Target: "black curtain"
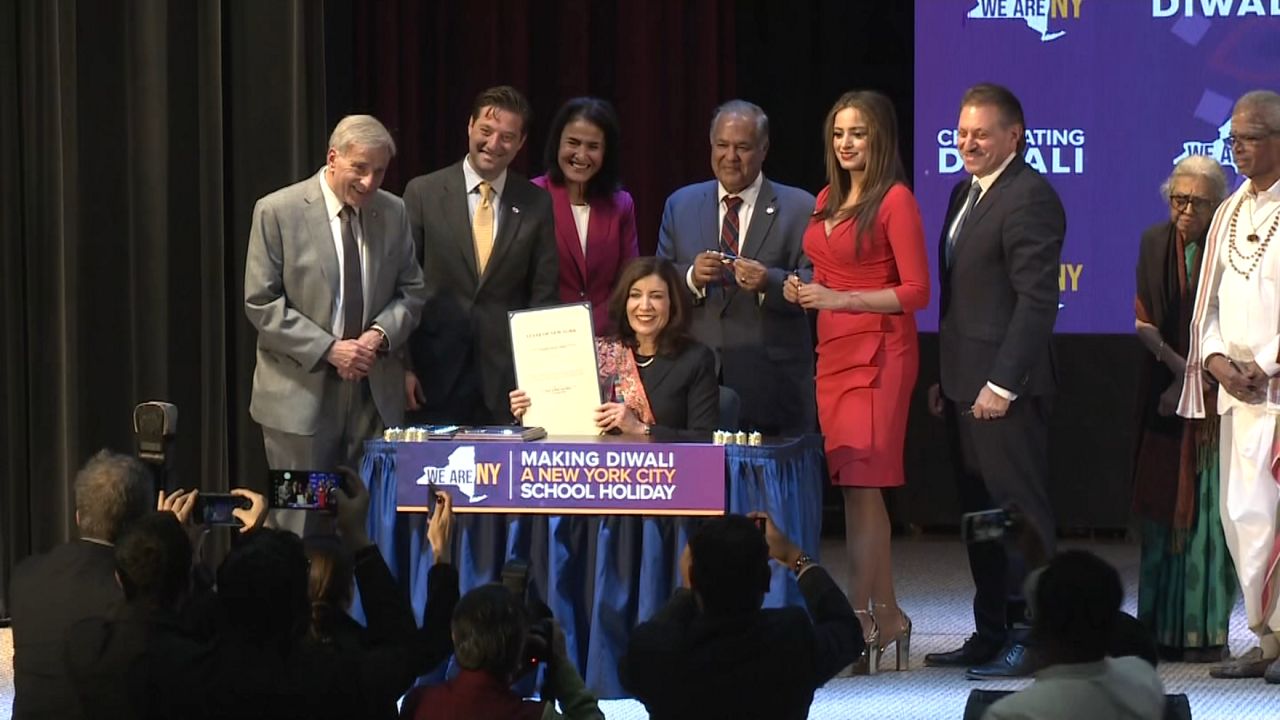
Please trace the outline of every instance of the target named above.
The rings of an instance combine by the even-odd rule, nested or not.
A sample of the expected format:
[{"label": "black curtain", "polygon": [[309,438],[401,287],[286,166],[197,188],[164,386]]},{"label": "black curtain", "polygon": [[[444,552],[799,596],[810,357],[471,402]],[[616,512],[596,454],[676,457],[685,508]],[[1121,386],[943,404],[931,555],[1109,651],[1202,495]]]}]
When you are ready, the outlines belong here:
[{"label": "black curtain", "polygon": [[0,424],[0,616],[6,615],[7,584],[14,561],[75,536],[71,482],[77,468],[98,448],[132,451],[131,410],[136,403],[157,398],[180,408],[175,480],[185,486],[221,491],[230,484],[254,486],[264,474],[260,434],[247,415],[254,337],[242,312],[244,251],[253,199],[319,168],[325,144],[322,6],[303,0],[285,2],[153,0],[0,0],[0,226],[4,230],[0,269],[4,406]]},{"label": "black curtain", "polygon": [[[735,14],[741,4],[732,0],[646,0],[557,0],[553,2],[435,3],[401,0],[367,3],[331,0],[328,10],[331,22],[329,87],[332,92],[331,121],[348,112],[368,112],[380,118],[394,134],[400,150],[389,170],[383,187],[398,194],[411,178],[459,161],[466,152],[466,126],[474,96],[486,87],[505,83],[522,90],[534,108],[527,141],[512,167],[531,176],[542,173],[547,128],[562,102],[588,93],[609,99],[619,112],[622,129],[621,167],[623,183],[635,199],[641,252],[653,252],[663,202],[669,193],[685,183],[710,177],[708,130],[712,109],[735,94]],[[350,29],[337,38],[339,26]]]},{"label": "black curtain", "polygon": [[[755,0],[736,4],[737,95],[760,105],[771,118],[771,147],[763,170],[769,177],[816,193],[827,184],[824,163],[826,140],[821,133],[824,119],[834,101],[845,91],[862,89],[879,90],[892,100],[898,115],[899,151],[909,173],[913,162],[914,2],[891,2],[827,0],[783,3]],[[709,161],[701,170],[709,174]]]}]

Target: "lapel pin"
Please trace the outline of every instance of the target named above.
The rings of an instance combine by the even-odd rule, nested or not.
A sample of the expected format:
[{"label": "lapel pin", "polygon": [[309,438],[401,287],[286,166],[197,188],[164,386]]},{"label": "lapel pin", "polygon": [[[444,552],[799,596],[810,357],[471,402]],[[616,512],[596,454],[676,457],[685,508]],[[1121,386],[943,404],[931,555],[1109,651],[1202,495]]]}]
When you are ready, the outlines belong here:
[{"label": "lapel pin", "polygon": [[774,214],[775,210],[776,209],[772,206],[768,206],[766,209],[766,214],[770,215]]},{"label": "lapel pin", "polygon": [[512,207],[512,212],[516,214],[520,214],[520,208],[515,206]]}]

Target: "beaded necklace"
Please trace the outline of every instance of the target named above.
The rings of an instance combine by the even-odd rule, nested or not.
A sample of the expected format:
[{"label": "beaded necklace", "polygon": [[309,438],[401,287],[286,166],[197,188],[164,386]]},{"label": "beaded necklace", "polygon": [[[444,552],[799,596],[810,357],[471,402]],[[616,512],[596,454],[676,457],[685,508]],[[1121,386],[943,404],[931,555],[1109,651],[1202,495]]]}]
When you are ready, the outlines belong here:
[{"label": "beaded necklace", "polygon": [[[1265,237],[1260,243],[1256,231],[1247,237],[1247,241],[1254,246],[1253,252],[1247,254],[1241,251],[1237,245],[1237,222],[1240,211],[1244,203],[1240,202],[1236,206],[1232,214],[1229,225],[1229,247],[1228,258],[1232,269],[1247,280],[1258,266],[1274,235],[1280,223],[1280,215],[1276,215]],[[1236,264],[1238,256],[1241,264]],[[1244,269],[1241,265],[1248,265]]]}]

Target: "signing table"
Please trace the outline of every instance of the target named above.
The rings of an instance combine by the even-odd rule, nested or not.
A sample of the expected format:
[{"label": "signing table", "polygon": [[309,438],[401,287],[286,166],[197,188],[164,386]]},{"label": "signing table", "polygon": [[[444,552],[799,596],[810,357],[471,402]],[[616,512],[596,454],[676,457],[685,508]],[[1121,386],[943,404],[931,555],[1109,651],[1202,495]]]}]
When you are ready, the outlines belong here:
[{"label": "signing table", "polygon": [[[506,560],[521,559],[529,561],[531,594],[546,602],[565,632],[569,651],[590,688],[602,698],[625,697],[616,673],[632,627],[658,612],[679,584],[678,558],[699,518],[674,515],[531,514],[459,512],[455,517],[454,558],[463,592],[485,583],[498,581]],[[476,497],[507,490],[484,485],[490,474],[505,473],[516,486],[550,478],[528,474],[521,478],[519,451],[549,447],[582,449],[576,458],[588,457],[599,461],[607,451],[654,451],[658,468],[635,469],[661,477],[664,453],[677,453],[690,446],[646,440],[620,442],[615,438],[550,438],[545,441],[522,443],[466,442],[434,440],[424,444],[368,441],[360,470],[372,496],[368,529],[394,574],[409,590],[416,615],[420,618],[427,594],[426,577],[433,560],[425,532],[428,475],[437,488],[451,491],[459,511]],[[724,475],[700,470],[682,475],[675,484],[696,483],[702,488],[728,486],[724,502],[731,513],[766,510],[781,530],[816,558],[819,544],[824,461],[819,435],[801,438],[767,439],[762,446],[724,445]],[[766,606],[803,603],[792,574],[776,563]],[[398,449],[416,461],[426,447],[446,460],[422,473],[421,486],[414,483],[421,461],[397,471]],[[500,462],[475,474],[474,468],[499,445],[511,452],[513,468]],[[461,487],[454,481],[460,457],[471,461],[471,487]],[[556,491],[570,507],[575,498],[560,486],[565,478],[557,476]],[[578,502],[574,513],[591,513]]]}]

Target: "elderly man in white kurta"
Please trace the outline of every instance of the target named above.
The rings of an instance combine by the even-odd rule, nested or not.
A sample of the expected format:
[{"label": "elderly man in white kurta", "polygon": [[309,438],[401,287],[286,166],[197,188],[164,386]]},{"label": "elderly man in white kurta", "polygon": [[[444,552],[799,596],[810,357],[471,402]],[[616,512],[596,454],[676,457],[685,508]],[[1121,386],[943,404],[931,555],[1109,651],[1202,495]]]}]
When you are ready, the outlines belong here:
[{"label": "elderly man in white kurta", "polygon": [[1202,271],[1193,319],[1187,371],[1178,414],[1188,417],[1204,417],[1202,370],[1219,383],[1218,410],[1221,416],[1221,484],[1220,506],[1227,543],[1240,581],[1249,626],[1259,639],[1258,647],[1211,670],[1211,676],[1229,678],[1266,677],[1269,682],[1280,682],[1280,609],[1277,602],[1280,579],[1276,573],[1280,547],[1276,516],[1280,498],[1280,438],[1277,434],[1277,418],[1280,414],[1280,236],[1280,94],[1256,90],[1241,97],[1233,110],[1231,143],[1239,173],[1248,179],[1217,211],[1208,236],[1206,272]]}]

